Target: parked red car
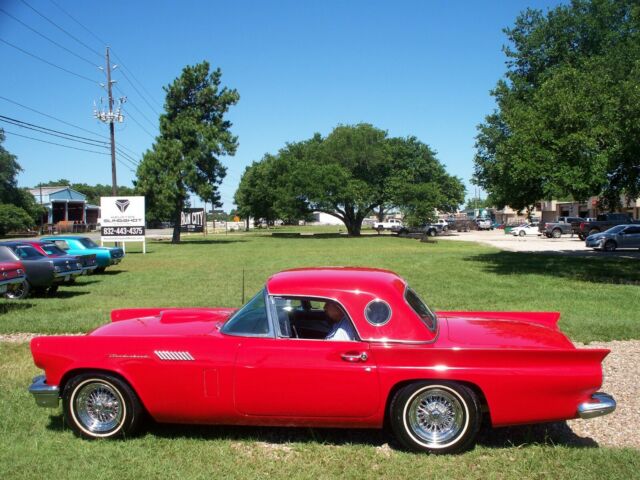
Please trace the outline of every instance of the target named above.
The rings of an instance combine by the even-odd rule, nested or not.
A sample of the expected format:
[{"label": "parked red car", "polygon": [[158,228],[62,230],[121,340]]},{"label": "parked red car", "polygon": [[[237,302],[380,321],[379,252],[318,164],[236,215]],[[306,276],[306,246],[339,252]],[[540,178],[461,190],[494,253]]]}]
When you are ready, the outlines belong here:
[{"label": "parked red car", "polygon": [[[391,271],[355,268],[316,268],[285,271],[270,277],[263,289],[242,308],[151,308],[114,310],[109,323],[84,336],[37,337],[30,342],[35,364],[46,372],[29,387],[39,406],[57,407],[61,397],[66,420],[75,433],[85,438],[105,438],[128,435],[137,430],[144,411],[157,421],[175,423],[381,428],[387,420],[395,437],[408,449],[441,453],[460,451],[473,446],[483,415],[495,426],[545,422],[604,415],[616,409],[614,398],[598,391],[602,382],[601,362],[610,351],[603,349],[577,349],[557,327],[559,313],[505,312],[433,312],[403,280]],[[344,327],[342,340],[325,340],[334,336],[337,325]]]},{"label": "parked red car", "polygon": [[10,248],[4,246],[0,246],[0,296],[5,295],[15,289],[21,288],[21,286],[26,280],[24,267],[17,257]]}]

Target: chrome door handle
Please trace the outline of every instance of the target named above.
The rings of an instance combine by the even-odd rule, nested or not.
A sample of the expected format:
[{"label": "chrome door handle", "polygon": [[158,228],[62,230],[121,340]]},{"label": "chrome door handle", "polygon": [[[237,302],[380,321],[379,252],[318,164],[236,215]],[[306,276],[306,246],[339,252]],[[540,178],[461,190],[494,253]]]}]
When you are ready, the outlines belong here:
[{"label": "chrome door handle", "polygon": [[364,352],[360,353],[345,353],[341,355],[341,358],[345,361],[353,363],[360,362],[366,362],[368,358],[368,355]]}]

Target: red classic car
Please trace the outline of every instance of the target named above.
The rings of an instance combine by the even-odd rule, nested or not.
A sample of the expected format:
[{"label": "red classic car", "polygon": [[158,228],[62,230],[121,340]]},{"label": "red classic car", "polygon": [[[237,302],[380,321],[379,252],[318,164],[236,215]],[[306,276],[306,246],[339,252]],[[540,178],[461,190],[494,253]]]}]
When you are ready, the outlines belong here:
[{"label": "red classic car", "polygon": [[412,450],[447,453],[472,447],[483,416],[496,426],[596,417],[615,410],[614,398],[598,391],[602,381],[601,362],[610,351],[602,349],[577,349],[557,327],[559,313],[459,312],[432,312],[402,278],[386,270],[335,267],[289,270],[271,276],[262,290],[239,310],[224,308],[155,308],[114,310],[110,322],[85,336],[37,337],[30,344],[35,363],[46,375],[35,378],[30,388],[39,406],[57,407],[61,397],[66,421],[73,431],[85,438],[106,438],[133,434],[145,412],[158,422],[177,423],[381,428],[387,421],[399,443]]},{"label": "red classic car", "polygon": [[0,296],[5,295],[11,295],[15,289],[19,289],[26,280],[24,267],[12,250],[4,246],[0,246]]}]

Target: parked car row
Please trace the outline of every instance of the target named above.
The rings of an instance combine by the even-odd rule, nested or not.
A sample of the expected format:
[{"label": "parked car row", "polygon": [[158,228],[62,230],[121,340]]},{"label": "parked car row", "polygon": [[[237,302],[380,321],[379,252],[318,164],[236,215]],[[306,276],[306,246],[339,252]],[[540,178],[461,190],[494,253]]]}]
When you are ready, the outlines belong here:
[{"label": "parked car row", "polygon": [[61,285],[73,283],[78,276],[95,272],[103,272],[107,266],[121,263],[125,252],[119,247],[101,247],[87,237],[73,236],[54,236],[37,240],[0,242],[0,294],[10,299],[23,299],[31,292],[54,294]]}]

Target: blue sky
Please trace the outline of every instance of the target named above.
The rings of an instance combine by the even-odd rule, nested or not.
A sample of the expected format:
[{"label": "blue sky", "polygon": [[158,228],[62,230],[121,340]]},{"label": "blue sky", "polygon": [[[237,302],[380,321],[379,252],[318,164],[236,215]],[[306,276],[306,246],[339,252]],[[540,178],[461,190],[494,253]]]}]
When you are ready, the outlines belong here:
[{"label": "blue sky", "polygon": [[[525,0],[463,1],[242,1],[152,1],[0,0],[0,39],[86,78],[79,78],[33,58],[0,41],[0,115],[80,136],[108,135],[108,127],[92,118],[93,102],[107,95],[99,85],[105,76],[95,65],[104,65],[104,44],[57,7],[56,3],[114,50],[116,63],[123,62],[128,79],[116,68],[112,77],[118,81],[116,95],[128,96],[124,124],[116,126],[116,142],[136,160],[151,146],[164,96],[162,88],[179,75],[183,66],[206,60],[223,71],[223,84],[238,90],[242,99],[229,115],[240,145],[236,155],[222,159],[229,172],[221,188],[225,210],[232,208],[232,198],[244,168],[268,152],[275,152],[287,142],[305,139],[317,132],[327,135],[337,124],[371,123],[395,136],[414,135],[435,149],[449,172],[464,179],[470,196],[476,126],[495,106],[489,93],[505,70],[505,58],[501,50],[506,41],[502,28],[512,25],[518,13],[529,7],[545,10],[558,5],[559,1]],[[19,185],[26,186],[63,177],[75,182],[111,184],[110,156],[68,149],[13,135],[18,134],[108,153],[100,148],[71,142],[0,122],[8,133],[4,146],[15,155],[24,170],[19,177]],[[118,165],[118,184],[131,186],[135,168],[123,157]],[[80,130],[11,103],[8,99],[95,133]],[[7,13],[76,54],[59,48],[11,18]]]}]

